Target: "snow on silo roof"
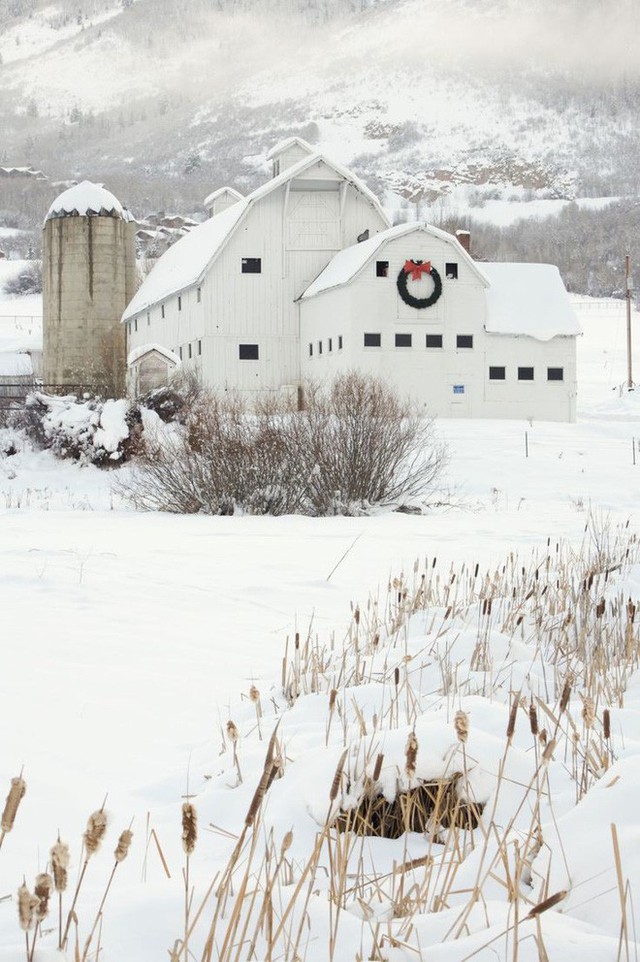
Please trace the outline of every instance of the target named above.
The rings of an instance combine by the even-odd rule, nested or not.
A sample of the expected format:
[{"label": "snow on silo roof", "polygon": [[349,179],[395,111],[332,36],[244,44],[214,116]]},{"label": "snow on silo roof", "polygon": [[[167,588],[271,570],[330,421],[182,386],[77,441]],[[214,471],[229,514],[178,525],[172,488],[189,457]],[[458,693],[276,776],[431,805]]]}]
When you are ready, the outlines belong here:
[{"label": "snow on silo roof", "polygon": [[46,216],[45,221],[54,218],[69,216],[110,216],[129,221],[133,220],[131,213],[121,204],[113,194],[101,185],[88,181],[84,181],[67,189],[53,201]]}]

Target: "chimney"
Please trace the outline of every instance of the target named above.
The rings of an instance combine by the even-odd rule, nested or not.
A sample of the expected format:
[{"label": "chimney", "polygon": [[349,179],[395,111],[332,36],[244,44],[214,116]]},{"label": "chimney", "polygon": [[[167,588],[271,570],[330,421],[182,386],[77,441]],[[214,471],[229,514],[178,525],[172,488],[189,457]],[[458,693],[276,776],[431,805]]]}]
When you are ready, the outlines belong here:
[{"label": "chimney", "polygon": [[465,230],[456,230],[456,237],[458,241],[467,253],[471,256],[471,236],[469,231]]}]

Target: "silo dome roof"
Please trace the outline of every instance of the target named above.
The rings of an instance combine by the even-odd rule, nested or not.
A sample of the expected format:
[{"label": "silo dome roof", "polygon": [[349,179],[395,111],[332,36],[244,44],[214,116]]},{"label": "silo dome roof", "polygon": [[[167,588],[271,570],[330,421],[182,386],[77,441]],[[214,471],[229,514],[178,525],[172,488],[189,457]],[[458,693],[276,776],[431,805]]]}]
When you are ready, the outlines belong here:
[{"label": "silo dome roof", "polygon": [[61,193],[51,205],[44,221],[54,218],[70,216],[109,216],[129,221],[133,220],[132,216],[128,210],[122,206],[115,196],[101,185],[86,180]]}]

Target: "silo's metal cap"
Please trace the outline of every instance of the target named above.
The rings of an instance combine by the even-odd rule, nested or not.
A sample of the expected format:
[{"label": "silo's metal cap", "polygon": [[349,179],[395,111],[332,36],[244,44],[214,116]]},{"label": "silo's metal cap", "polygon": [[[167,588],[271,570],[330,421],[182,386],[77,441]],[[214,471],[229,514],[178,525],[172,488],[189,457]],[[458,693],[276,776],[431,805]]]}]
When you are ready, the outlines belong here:
[{"label": "silo's metal cap", "polygon": [[121,204],[113,194],[101,185],[86,180],[61,193],[51,205],[45,218],[45,222],[51,219],[70,216],[108,216],[122,219],[128,222],[133,220],[131,213],[125,208]]}]

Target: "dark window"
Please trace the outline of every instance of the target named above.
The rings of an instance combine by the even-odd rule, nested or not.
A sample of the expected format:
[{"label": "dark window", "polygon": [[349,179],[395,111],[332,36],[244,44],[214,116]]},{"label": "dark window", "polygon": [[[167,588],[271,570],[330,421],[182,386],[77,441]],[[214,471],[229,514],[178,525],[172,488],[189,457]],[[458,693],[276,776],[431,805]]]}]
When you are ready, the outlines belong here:
[{"label": "dark window", "polygon": [[134,331],[138,332],[137,331],[138,329],[138,322],[136,317],[134,320]]},{"label": "dark window", "polygon": [[198,354],[199,356],[202,355],[202,341],[200,340],[198,340]]},{"label": "dark window", "polygon": [[340,351],[343,347],[343,338],[344,337],[340,336],[338,338],[338,348]]},{"label": "dark window", "polygon": [[197,289],[197,303],[200,303],[201,301],[201,289],[199,286]]},{"label": "dark window", "polygon": [[534,367],[518,367],[518,380],[525,381],[534,381]]},{"label": "dark window", "polygon": [[323,346],[322,341],[319,341],[318,344],[318,354],[321,355],[323,351]]},{"label": "dark window", "polygon": [[313,344],[311,343],[309,343],[309,356],[312,357],[313,355]]},{"label": "dark window", "polygon": [[377,333],[364,333],[364,347],[381,347],[381,334]]},{"label": "dark window", "polygon": [[191,359],[192,357],[192,345],[190,342],[188,345],[188,358]]},{"label": "dark window", "polygon": [[147,312],[147,326],[150,326],[151,319],[150,316],[150,312]]},{"label": "dark window", "polygon": [[461,395],[465,393],[465,389],[464,385],[458,384],[454,385],[453,386],[453,394],[456,395]]},{"label": "dark window", "polygon": [[328,340],[328,352],[332,352],[332,340],[330,337]]},{"label": "dark window", "polygon": [[163,303],[161,306],[161,316],[164,320],[165,316],[165,307]]},{"label": "dark window", "polygon": [[261,258],[242,258],[242,264],[241,269],[242,273],[261,273]]},{"label": "dark window", "polygon": [[258,344],[239,344],[239,359],[244,360],[259,360],[259,348]]},{"label": "dark window", "polygon": [[450,262],[445,264],[445,277],[449,280],[458,279],[458,264],[455,262]]},{"label": "dark window", "polygon": [[506,368],[502,366],[489,366],[489,380],[506,380]]},{"label": "dark window", "polygon": [[443,336],[440,334],[426,334],[426,348],[443,348]]},{"label": "dark window", "polygon": [[182,300],[181,296],[178,296],[178,311],[181,311],[182,307]]},{"label": "dark window", "polygon": [[376,277],[387,277],[389,269],[389,261],[376,261]]},{"label": "dark window", "polygon": [[563,381],[563,368],[549,367],[547,370],[547,381]]},{"label": "dark window", "polygon": [[395,336],[395,347],[412,347],[412,334],[396,333]]},{"label": "dark window", "polygon": [[273,173],[274,177],[279,175],[280,173],[280,160],[278,159],[273,161]]},{"label": "dark window", "polygon": [[456,342],[456,348],[473,348],[473,335],[457,335]]},{"label": "dark window", "polygon": [[179,357],[181,361],[183,357],[183,351],[182,347],[179,347]]}]

